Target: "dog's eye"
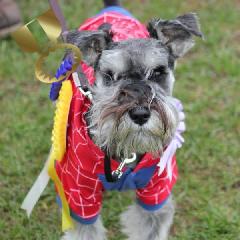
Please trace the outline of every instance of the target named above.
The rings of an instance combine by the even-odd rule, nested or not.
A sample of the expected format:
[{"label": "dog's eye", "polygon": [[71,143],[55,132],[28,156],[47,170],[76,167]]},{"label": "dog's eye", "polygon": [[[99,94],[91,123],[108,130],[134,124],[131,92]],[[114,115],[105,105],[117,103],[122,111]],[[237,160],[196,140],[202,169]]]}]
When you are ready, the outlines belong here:
[{"label": "dog's eye", "polygon": [[110,86],[111,84],[112,82],[113,84],[114,78],[112,71],[108,71],[103,73],[104,78],[104,82],[106,86]]},{"label": "dog's eye", "polygon": [[156,81],[158,81],[159,80],[167,74],[167,71],[165,66],[160,66],[156,68],[152,71],[152,72],[149,77],[149,80]]}]

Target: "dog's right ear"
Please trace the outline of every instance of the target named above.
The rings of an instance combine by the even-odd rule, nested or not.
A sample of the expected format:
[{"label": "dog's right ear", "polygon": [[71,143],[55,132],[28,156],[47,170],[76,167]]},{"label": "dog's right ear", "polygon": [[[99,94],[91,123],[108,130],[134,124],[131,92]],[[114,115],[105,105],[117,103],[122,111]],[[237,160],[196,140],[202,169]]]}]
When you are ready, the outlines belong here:
[{"label": "dog's right ear", "polygon": [[173,20],[154,19],[148,23],[148,29],[150,37],[158,39],[169,48],[171,52],[175,58],[181,57],[193,47],[194,43],[193,36],[195,36],[203,38],[203,35],[200,29],[200,26],[197,15],[194,13],[190,13],[180,16]]},{"label": "dog's right ear", "polygon": [[112,38],[110,33],[107,31],[102,30],[96,31],[83,31],[73,30],[68,33],[66,37],[67,42],[77,46],[81,51],[83,56],[83,61],[87,63],[87,64],[94,67],[97,60],[100,56],[103,50],[107,48],[108,45],[112,42]]}]

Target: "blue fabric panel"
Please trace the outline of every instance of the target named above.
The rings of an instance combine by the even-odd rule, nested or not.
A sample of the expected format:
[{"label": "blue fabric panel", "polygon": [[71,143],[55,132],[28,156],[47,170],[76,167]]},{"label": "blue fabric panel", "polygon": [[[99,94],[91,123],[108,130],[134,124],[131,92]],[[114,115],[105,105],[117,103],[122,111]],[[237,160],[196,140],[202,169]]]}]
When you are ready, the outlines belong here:
[{"label": "blue fabric panel", "polygon": [[[94,216],[95,217],[85,219],[81,217],[76,214],[70,209],[70,216],[76,221],[82,224],[88,225],[91,224],[95,223],[98,217],[98,215]],[[62,203],[60,198],[57,194],[56,199],[56,201],[60,208],[62,208]]]},{"label": "blue fabric panel", "polygon": [[70,214],[73,219],[82,224],[87,225],[95,223],[98,217],[98,215],[95,216],[91,218],[85,219],[77,215],[72,211],[70,211]]},{"label": "blue fabric panel", "polygon": [[99,174],[98,176],[106,190],[115,190],[122,191],[140,189],[145,187],[148,183],[153,175],[156,168],[156,164],[154,166],[146,168],[140,169],[140,170],[136,172],[132,172],[132,169],[127,169],[123,174],[121,178],[117,181],[112,183],[113,182],[108,182],[106,179],[105,174]]},{"label": "blue fabric panel", "polygon": [[168,198],[167,199],[160,203],[161,204],[151,205],[143,203],[140,199],[137,199],[137,203],[143,208],[148,211],[152,211],[151,212],[161,209],[166,202],[167,202]]},{"label": "blue fabric panel", "polygon": [[130,12],[123,8],[119,6],[110,6],[112,7],[107,7],[100,11],[101,12],[97,15],[100,15],[104,13],[110,12],[114,12],[130,17],[134,18],[132,14]]}]

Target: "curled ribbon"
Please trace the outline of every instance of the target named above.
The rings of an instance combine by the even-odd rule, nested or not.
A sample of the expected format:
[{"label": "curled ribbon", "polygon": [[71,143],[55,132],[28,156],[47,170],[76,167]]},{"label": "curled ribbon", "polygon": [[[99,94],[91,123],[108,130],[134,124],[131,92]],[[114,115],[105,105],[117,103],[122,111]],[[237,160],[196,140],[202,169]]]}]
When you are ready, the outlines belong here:
[{"label": "curled ribbon", "polygon": [[[40,81],[45,83],[49,83],[58,82],[68,78],[68,76],[76,70],[81,60],[81,53],[79,49],[79,48],[74,45],[66,43],[61,43],[63,44],[56,44],[48,48],[48,52],[47,50],[46,52],[41,54],[35,65],[35,72],[36,78]],[[72,50],[73,56],[73,60],[74,62],[72,66],[71,70],[67,71],[65,75],[62,75],[57,78],[55,76],[51,76],[50,74],[43,71],[43,66],[46,59],[49,55],[50,53],[54,52],[59,49],[64,49],[68,50],[68,49]]]},{"label": "curled ribbon", "polygon": [[[74,45],[66,43],[58,43],[58,39],[61,35],[62,31],[61,25],[53,10],[50,9],[44,13],[28,23],[24,26],[20,28],[12,34],[12,36],[18,44],[23,51],[32,53],[37,52],[40,56],[35,65],[35,74],[37,79],[42,82],[47,83],[51,83],[61,81],[64,79],[67,79],[68,76],[76,70],[78,66],[81,61],[81,53],[78,47]],[[72,69],[68,71],[65,75],[58,78],[54,77],[47,73],[43,70],[43,66],[49,54],[54,52],[59,49],[71,50],[73,58],[73,64]],[[41,27],[49,40],[49,43],[44,46],[38,43],[32,32],[30,31],[29,26],[37,21]]]}]

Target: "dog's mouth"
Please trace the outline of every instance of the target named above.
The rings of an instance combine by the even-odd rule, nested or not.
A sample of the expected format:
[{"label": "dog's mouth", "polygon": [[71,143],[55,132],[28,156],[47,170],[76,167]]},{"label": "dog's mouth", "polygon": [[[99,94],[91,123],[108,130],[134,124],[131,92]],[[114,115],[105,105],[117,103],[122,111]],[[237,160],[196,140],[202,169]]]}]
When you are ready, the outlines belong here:
[{"label": "dog's mouth", "polygon": [[167,143],[167,139],[171,137],[170,128],[166,128],[164,123],[159,117],[158,113],[153,110],[145,116],[145,112],[140,119],[133,119],[130,112],[126,113],[121,119],[116,129],[114,139],[116,143],[118,150],[116,151],[121,151],[121,149],[126,149],[126,155],[132,152],[143,153],[148,152],[155,153],[161,151],[166,143]]}]

